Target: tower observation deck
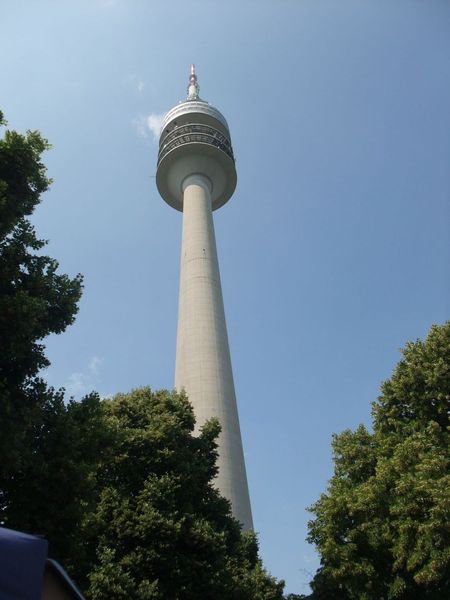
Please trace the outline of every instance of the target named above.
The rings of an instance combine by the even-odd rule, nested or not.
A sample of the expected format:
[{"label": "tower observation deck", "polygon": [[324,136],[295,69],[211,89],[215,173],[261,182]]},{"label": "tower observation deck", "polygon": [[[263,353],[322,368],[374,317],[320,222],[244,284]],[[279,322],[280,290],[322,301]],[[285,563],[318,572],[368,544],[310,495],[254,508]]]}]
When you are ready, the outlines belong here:
[{"label": "tower observation deck", "polygon": [[156,180],[159,193],[168,204],[183,213],[183,218],[175,379],[175,386],[178,391],[185,390],[194,407],[197,431],[210,417],[218,417],[222,429],[219,438],[218,474],[215,484],[223,496],[230,500],[234,516],[242,523],[244,530],[253,526],[227,333],[213,221],[212,211],[224,205],[234,193],[237,180],[233,151],[227,122],[218,110],[200,98],[196,72],[192,64],[189,81],[187,99],[170,110],[164,118],[161,129]]}]

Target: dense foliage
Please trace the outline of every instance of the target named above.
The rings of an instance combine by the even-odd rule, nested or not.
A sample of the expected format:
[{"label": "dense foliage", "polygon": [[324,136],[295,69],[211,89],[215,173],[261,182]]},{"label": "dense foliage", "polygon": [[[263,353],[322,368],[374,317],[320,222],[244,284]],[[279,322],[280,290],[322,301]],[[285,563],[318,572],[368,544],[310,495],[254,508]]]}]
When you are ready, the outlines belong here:
[{"label": "dense foliage", "polygon": [[450,321],[442,326],[433,326],[426,340],[407,344],[401,360],[390,379],[382,385],[382,394],[373,406],[373,434],[362,425],[355,431],[348,430],[334,437],[333,444],[335,471],[327,491],[311,509],[315,516],[310,525],[309,539],[316,545],[321,557],[321,566],[313,581],[313,598],[373,600],[403,599],[407,600],[448,599],[450,590]]},{"label": "dense foliage", "polygon": [[[50,182],[40,156],[49,146],[37,131],[22,135],[8,130],[0,142],[0,402],[0,522],[13,525],[16,521],[15,513],[22,511],[21,506],[34,496],[36,502],[45,502],[42,492],[43,481],[32,491],[35,471],[39,471],[37,451],[41,444],[47,444],[49,415],[61,409],[62,395],[49,388],[38,375],[39,371],[48,365],[41,340],[51,333],[60,333],[73,321],[81,293],[81,276],[71,279],[66,275],[57,273],[58,262],[40,252],[46,243],[37,238],[34,229],[27,218],[39,203],[41,194],[48,188]],[[6,124],[0,112],[0,125]]]},{"label": "dense foliage", "polygon": [[100,495],[96,510],[84,521],[85,539],[90,535],[95,541],[97,556],[89,575],[90,585],[89,596],[94,600],[119,599],[195,599],[206,598],[275,600],[282,598],[283,584],[275,582],[261,567],[255,534],[242,534],[239,525],[231,516],[229,503],[218,494],[212,483],[216,470],[218,423],[213,421],[206,424],[198,437],[193,436],[194,418],[192,407],[184,396],[164,391],[155,393],[143,388],[102,403],[106,424],[111,433],[111,454],[99,473]]}]

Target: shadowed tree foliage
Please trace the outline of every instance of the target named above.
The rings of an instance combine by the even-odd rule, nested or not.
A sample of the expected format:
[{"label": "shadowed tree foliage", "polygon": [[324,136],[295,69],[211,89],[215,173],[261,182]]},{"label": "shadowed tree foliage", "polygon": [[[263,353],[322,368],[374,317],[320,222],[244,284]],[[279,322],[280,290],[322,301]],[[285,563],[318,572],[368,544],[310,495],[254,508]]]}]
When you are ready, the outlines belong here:
[{"label": "shadowed tree foliage", "polygon": [[[49,188],[50,181],[46,176],[46,170],[41,160],[41,154],[49,147],[47,141],[36,131],[21,135],[13,131],[6,131],[0,142],[0,385],[0,446],[2,491],[6,480],[14,475],[29,458],[29,438],[31,429],[36,427],[43,409],[47,402],[52,402],[53,394],[38,376],[39,370],[49,365],[41,340],[51,333],[60,333],[73,322],[81,292],[81,276],[71,279],[66,275],[57,273],[58,263],[53,259],[40,253],[46,242],[36,237],[34,229],[27,218],[39,203],[42,193]],[[6,124],[0,112],[0,124]]]},{"label": "shadowed tree foliage", "polygon": [[[63,393],[48,387],[38,372],[49,364],[41,341],[51,333],[60,333],[73,322],[82,288],[80,275],[72,279],[58,272],[58,263],[41,252],[46,242],[37,238],[33,227],[27,219],[39,203],[50,183],[40,156],[49,146],[37,131],[23,135],[7,130],[0,142],[0,454],[0,523],[9,527],[44,535],[50,540],[50,554],[69,565],[75,560],[77,564],[84,554],[83,545],[74,535],[88,504],[97,496],[92,474],[102,452],[104,433],[103,426],[99,427],[100,405],[98,396],[89,396],[80,403],[64,403]],[[6,124],[0,112],[0,124]]]},{"label": "shadowed tree foliage", "polygon": [[108,453],[109,433],[105,427],[101,402],[97,394],[90,394],[80,402],[70,401],[66,404],[62,393],[46,388],[43,383],[40,397],[41,406],[34,423],[28,429],[25,443],[30,455],[24,456],[12,477],[2,483],[3,500],[2,519],[8,527],[44,536],[49,542],[49,556],[61,562],[70,573],[84,575],[95,555],[92,545],[88,544],[81,533],[81,526],[87,514],[95,508],[98,497],[97,471]]},{"label": "shadowed tree foliage", "polygon": [[347,430],[333,438],[335,470],[327,491],[310,510],[316,515],[309,525],[309,540],[315,544],[321,556],[321,566],[312,583],[314,599],[336,598],[366,600],[403,600],[448,599],[450,591],[450,363],[450,321],[441,326],[433,326],[426,340],[407,344],[392,377],[381,386],[382,394],[373,405],[373,434],[362,425],[355,431]]}]

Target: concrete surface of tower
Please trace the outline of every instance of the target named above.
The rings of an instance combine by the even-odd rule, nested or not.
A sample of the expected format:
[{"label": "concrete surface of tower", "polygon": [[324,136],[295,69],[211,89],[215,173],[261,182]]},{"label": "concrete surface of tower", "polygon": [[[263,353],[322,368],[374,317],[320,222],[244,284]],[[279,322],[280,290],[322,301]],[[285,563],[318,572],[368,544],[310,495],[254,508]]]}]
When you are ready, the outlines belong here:
[{"label": "concrete surface of tower", "polygon": [[214,416],[219,419],[222,429],[219,439],[218,475],[215,483],[222,495],[231,501],[234,516],[242,523],[244,529],[252,529],[252,517],[230,356],[213,223],[212,212],[226,203],[234,192],[237,182],[234,157],[227,122],[218,110],[199,97],[199,89],[194,65],[191,65],[187,99],[170,110],[164,118],[161,129],[156,182],[160,195],[172,207],[183,212],[183,219],[175,380],[175,386],[178,391],[185,390],[194,407],[198,429],[208,419]]}]

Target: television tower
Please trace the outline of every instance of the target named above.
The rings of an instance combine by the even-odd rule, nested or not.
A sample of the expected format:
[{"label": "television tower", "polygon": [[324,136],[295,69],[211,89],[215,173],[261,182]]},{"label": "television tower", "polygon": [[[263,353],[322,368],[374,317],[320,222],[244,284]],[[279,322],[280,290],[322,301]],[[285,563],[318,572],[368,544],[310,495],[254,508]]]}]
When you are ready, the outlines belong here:
[{"label": "television tower", "polygon": [[180,391],[184,389],[193,406],[198,430],[210,417],[218,417],[222,429],[219,439],[218,475],[215,483],[221,494],[231,502],[233,514],[245,529],[252,529],[252,518],[226,326],[212,213],[226,203],[234,192],[237,180],[234,157],[227,122],[218,110],[199,97],[199,87],[194,65],[191,65],[187,98],[169,111],[162,122],[159,146],[156,181],[159,193],[168,204],[183,213],[183,219],[175,380],[175,388]]}]

